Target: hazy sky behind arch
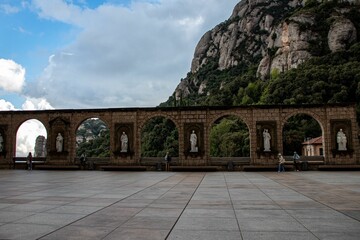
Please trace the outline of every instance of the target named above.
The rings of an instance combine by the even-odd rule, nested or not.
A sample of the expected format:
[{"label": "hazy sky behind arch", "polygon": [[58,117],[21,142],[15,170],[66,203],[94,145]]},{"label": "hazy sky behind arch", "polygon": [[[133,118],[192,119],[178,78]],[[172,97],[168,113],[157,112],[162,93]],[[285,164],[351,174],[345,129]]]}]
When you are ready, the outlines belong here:
[{"label": "hazy sky behind arch", "polygon": [[15,0],[0,0],[0,35],[5,37],[0,39],[0,92],[0,110],[20,109],[77,108],[128,107],[156,106],[167,99],[172,93],[177,85],[190,69],[190,65],[196,45],[204,33],[229,18],[235,5],[240,0],[134,0],[33,0],[29,1]]},{"label": "hazy sky behind arch", "polygon": [[36,138],[41,135],[47,138],[47,133],[46,129],[42,123],[39,120],[35,119],[29,119],[21,124],[18,129],[17,131],[16,138],[16,157],[25,157],[27,156],[30,151],[34,157],[35,155],[35,146]]}]

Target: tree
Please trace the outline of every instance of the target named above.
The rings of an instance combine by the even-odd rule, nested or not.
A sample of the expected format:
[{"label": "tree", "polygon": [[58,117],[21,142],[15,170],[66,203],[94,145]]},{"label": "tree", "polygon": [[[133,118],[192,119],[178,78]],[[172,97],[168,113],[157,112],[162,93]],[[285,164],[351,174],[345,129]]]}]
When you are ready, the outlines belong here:
[{"label": "tree", "polygon": [[170,120],[164,117],[154,117],[147,122],[144,127],[141,134],[141,157],[164,157],[167,151],[171,156],[176,157],[178,156],[178,132],[176,128],[174,123]]},{"label": "tree", "polygon": [[249,133],[247,127],[241,120],[236,117],[232,116],[228,116],[224,118],[215,123],[211,130],[210,137],[210,155],[214,157],[244,157],[249,156],[250,151],[249,148]]},{"label": "tree", "polygon": [[88,157],[110,157],[110,133],[108,128],[105,123],[101,120],[97,118],[91,118],[84,121],[79,127],[76,134],[77,139],[83,139],[77,143],[76,154],[78,157],[84,154]]},{"label": "tree", "polygon": [[308,138],[314,138],[322,136],[322,132],[321,128],[319,124],[315,119],[308,115],[304,114],[297,114],[297,115],[290,117],[284,127],[283,132],[283,151],[284,155],[292,155],[294,151],[298,152],[300,154],[302,151],[302,143]]}]

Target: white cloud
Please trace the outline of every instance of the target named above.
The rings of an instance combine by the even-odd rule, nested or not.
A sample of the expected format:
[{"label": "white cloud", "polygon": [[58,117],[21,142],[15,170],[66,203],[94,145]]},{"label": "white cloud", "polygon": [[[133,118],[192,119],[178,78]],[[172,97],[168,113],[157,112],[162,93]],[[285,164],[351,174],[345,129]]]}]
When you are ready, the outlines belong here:
[{"label": "white cloud", "polygon": [[[40,135],[47,137],[47,133],[45,128],[43,124],[39,121],[35,119],[30,119],[23,123],[18,129],[16,137],[16,157],[25,157],[30,152],[34,153],[35,142],[36,138]],[[23,110],[38,110],[53,109],[45,99],[27,99],[23,105]],[[4,100],[5,99],[0,99],[0,111],[5,110],[5,111],[14,110],[20,110],[15,108],[13,104]]]},{"label": "white cloud", "polygon": [[76,18],[81,15],[81,14],[83,10],[79,7],[71,3],[66,3],[65,1],[61,0],[50,0],[52,1],[44,0],[33,0],[33,7],[34,7],[39,10],[38,11],[39,16],[43,18],[49,19],[53,19],[58,21],[76,24]]},{"label": "white cloud", "polygon": [[5,91],[12,92],[21,92],[22,89],[24,85],[25,79],[25,69],[19,64],[18,64],[12,60],[2,59],[0,59],[0,88],[4,89]]},{"label": "white cloud", "polygon": [[66,23],[77,27],[81,30],[75,41],[61,49],[49,59],[49,64],[35,86],[31,86],[25,93],[37,98],[44,97],[56,108],[81,108],[143,106],[156,106],[167,99],[173,92],[180,81],[189,71],[195,47],[203,34],[228,18],[238,0],[230,0],[226,1],[218,0],[161,0],[154,3],[143,1],[134,1],[127,7],[108,4],[102,5],[95,9],[89,9],[59,0],[50,1],[44,0],[34,0],[33,5],[41,17]]},{"label": "white cloud", "polygon": [[[60,47],[58,51],[49,57],[49,64],[44,70],[37,82],[25,82],[25,68],[11,60],[0,59],[0,89],[10,92],[16,92],[25,95],[26,100],[22,106],[22,110],[35,110],[59,108],[92,108],[101,107],[156,106],[167,99],[172,93],[177,85],[190,69],[191,62],[195,47],[203,34],[230,16],[233,8],[239,0],[161,0],[150,3],[142,0],[134,1],[127,7],[108,4],[102,5],[95,9],[90,9],[67,3],[80,1],[44,0],[33,0],[31,4],[23,2],[23,8],[35,9],[41,18],[59,21],[75,26],[80,31],[75,41],[66,46]],[[36,136],[41,135],[47,136],[44,126],[36,120],[29,120],[19,127],[17,138],[17,156],[26,156],[29,151],[33,152]],[[17,110],[10,102],[0,99],[0,110]]]},{"label": "white cloud", "polygon": [[15,110],[15,108],[13,104],[3,99],[0,99],[0,111],[3,110],[7,111],[8,110]]},{"label": "white cloud", "polygon": [[0,111],[4,111],[21,110],[43,110],[54,109],[51,105],[46,99],[42,98],[31,98],[27,97],[25,101],[22,105],[22,108],[20,109],[16,108],[12,103],[3,99],[0,99]]},{"label": "white cloud", "polygon": [[[36,138],[40,135],[47,137],[47,133],[45,128],[43,124],[39,121],[35,119],[30,119],[23,123],[19,128],[17,133],[16,146],[16,157],[22,157],[26,156],[30,151],[34,156],[34,150]],[[22,106],[22,110],[40,110],[53,109],[53,107],[48,103],[46,99],[27,98]]]},{"label": "white cloud", "polygon": [[[47,133],[45,128],[43,124],[39,121],[34,119],[30,119],[23,123],[19,128],[17,132],[16,141],[16,157],[25,157],[30,152],[34,153],[35,142],[36,138],[40,135],[47,137]],[[45,99],[27,98],[22,106],[22,110],[39,110],[54,109]],[[5,99],[0,99],[0,110],[20,110],[15,108],[13,104],[4,100]]]},{"label": "white cloud", "polygon": [[34,156],[34,150],[36,138],[40,135],[45,136],[46,139],[47,137],[47,133],[45,128],[43,124],[39,121],[35,119],[30,119],[32,120],[28,120],[21,125],[18,130],[16,138],[16,157],[23,157],[27,156],[30,151]]},{"label": "white cloud", "polygon": [[29,31],[28,31],[22,27],[20,26],[15,29],[15,30],[19,32],[25,34],[30,35],[33,34]]},{"label": "white cloud", "polygon": [[6,14],[14,14],[19,12],[20,10],[19,8],[12,6],[8,4],[0,4],[0,12],[4,12]]},{"label": "white cloud", "polygon": [[27,98],[23,105],[22,104],[22,109],[25,110],[40,110],[55,109],[49,104],[46,99],[42,98],[37,98],[39,99],[33,98]]}]

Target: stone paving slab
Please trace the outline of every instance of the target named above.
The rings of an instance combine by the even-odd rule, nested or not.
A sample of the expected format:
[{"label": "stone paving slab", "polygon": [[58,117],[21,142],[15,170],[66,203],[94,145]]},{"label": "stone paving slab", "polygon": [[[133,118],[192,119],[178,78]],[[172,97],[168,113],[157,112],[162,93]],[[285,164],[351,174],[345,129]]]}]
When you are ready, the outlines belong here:
[{"label": "stone paving slab", "polygon": [[0,239],[48,240],[67,239],[155,239],[242,239],[246,240],[255,239],[360,239],[360,172],[319,172],[315,171],[278,173],[274,172],[118,172],[90,171],[0,170]]}]

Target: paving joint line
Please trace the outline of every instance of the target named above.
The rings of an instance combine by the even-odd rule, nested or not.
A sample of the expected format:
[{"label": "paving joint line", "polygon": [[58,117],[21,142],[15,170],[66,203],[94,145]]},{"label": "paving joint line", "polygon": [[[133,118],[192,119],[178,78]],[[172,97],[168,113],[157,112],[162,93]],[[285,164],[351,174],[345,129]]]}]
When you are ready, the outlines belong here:
[{"label": "paving joint line", "polygon": [[168,239],[169,236],[173,230],[175,226],[183,214],[185,210],[189,204],[193,197],[196,192],[204,179],[204,178],[206,175],[206,173],[203,173],[201,180],[199,182],[193,192],[189,198],[189,199],[181,212],[173,225],[169,231],[165,238],[165,240]]},{"label": "paving joint line", "polygon": [[[96,213],[112,206],[138,193],[155,185],[159,183],[160,182],[157,182],[153,184],[130,195],[115,202],[109,205],[99,209],[87,215],[72,222],[65,225],[38,238],[39,240],[53,233],[69,226],[83,219]],[[122,185],[122,187],[128,185],[136,183],[139,180],[136,180],[129,183]],[[119,228],[122,224],[110,232],[104,237],[106,237],[115,230]],[[172,175],[160,181],[161,182],[169,178],[174,175]],[[90,196],[94,196],[99,194],[94,194]],[[86,199],[85,197],[84,199]]]},{"label": "paving joint line", "polygon": [[238,227],[240,236],[241,236],[241,239],[244,239],[241,229],[239,221],[237,217],[233,202],[229,189],[227,179],[225,173],[225,171],[223,174],[226,186],[229,196],[231,204],[235,217]]},{"label": "paving joint line", "polygon": [[[327,207],[328,208],[333,210],[350,218],[359,222],[360,222],[359,219],[354,218],[354,217],[343,212],[339,210],[334,208],[327,204],[319,201],[320,200],[313,199],[310,195],[306,193],[302,193],[301,190],[297,190],[290,186],[286,184],[278,182],[278,181],[271,178],[271,180],[275,181],[276,182],[281,185],[291,189],[292,190],[296,192],[309,198],[315,202],[316,202]],[[342,198],[341,195],[335,194],[331,194],[339,198]],[[313,180],[311,179],[312,182],[319,183],[319,181]],[[321,184],[325,184],[327,185],[329,184],[320,182]],[[263,176],[265,177],[264,174]],[[342,188],[341,186],[340,188]]]},{"label": "paving joint line", "polygon": [[[302,226],[317,239],[320,239],[309,229],[303,224],[295,217],[291,214],[285,209],[275,201],[267,194],[261,189],[256,185],[249,179],[250,183],[253,185],[260,191],[270,199],[281,209],[291,216],[291,218],[292,218]],[[281,185],[282,186],[289,188],[298,193],[300,192],[298,192],[292,189],[292,188],[285,185],[276,181],[276,180],[270,178],[266,176],[261,173],[260,174],[260,175],[267,179],[275,182]]]}]

